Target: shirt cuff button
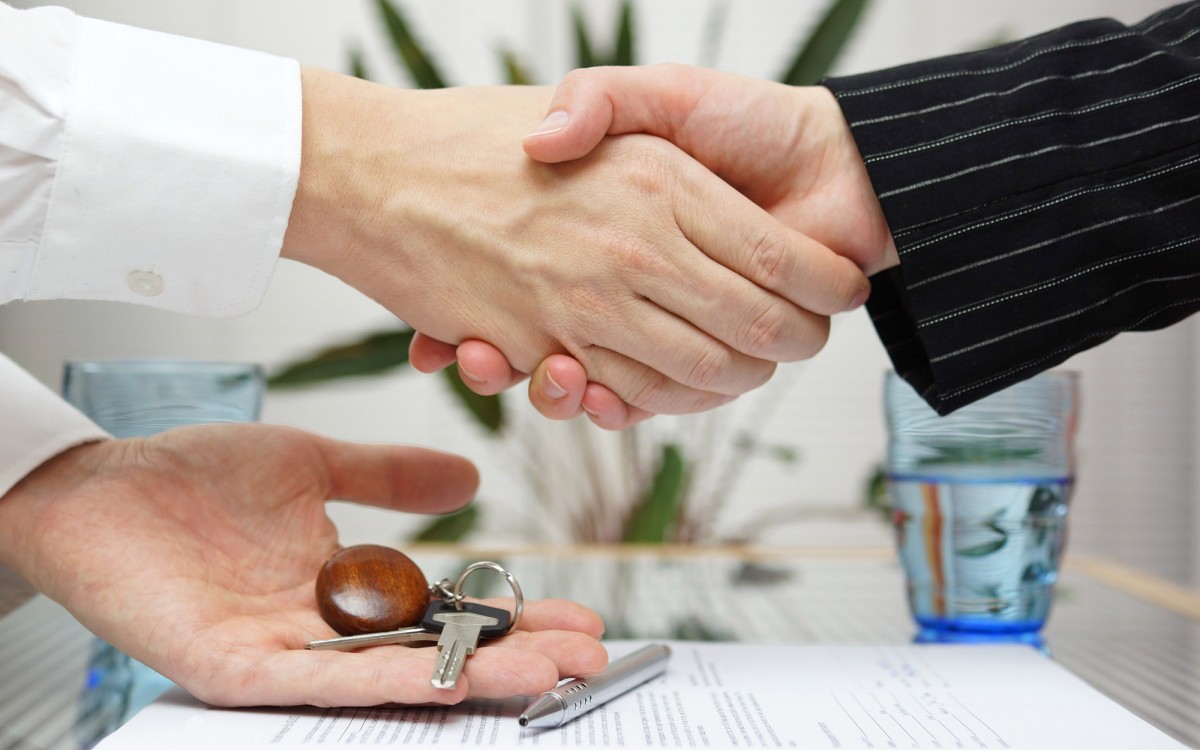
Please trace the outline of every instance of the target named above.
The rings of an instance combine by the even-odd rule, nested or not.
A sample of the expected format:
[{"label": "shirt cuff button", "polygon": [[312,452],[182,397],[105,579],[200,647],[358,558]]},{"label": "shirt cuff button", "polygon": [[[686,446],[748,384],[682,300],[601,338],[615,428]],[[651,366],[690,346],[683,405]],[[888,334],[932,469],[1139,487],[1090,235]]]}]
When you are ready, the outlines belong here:
[{"label": "shirt cuff button", "polygon": [[127,277],[127,285],[132,292],[140,296],[151,297],[160,295],[164,289],[164,280],[156,273],[138,270],[130,272]]}]

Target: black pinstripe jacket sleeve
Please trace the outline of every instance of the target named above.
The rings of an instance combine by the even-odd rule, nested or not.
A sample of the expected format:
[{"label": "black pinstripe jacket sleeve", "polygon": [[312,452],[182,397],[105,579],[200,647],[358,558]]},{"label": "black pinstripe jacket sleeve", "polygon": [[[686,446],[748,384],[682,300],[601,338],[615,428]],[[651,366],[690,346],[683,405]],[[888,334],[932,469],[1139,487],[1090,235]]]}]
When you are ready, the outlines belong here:
[{"label": "black pinstripe jacket sleeve", "polygon": [[901,255],[900,267],[875,276],[868,310],[896,368],[942,414],[1057,364],[1121,332],[1162,328],[1200,309],[1200,1],[1171,7],[1131,27],[1107,19],[1083,22],[990,50],[931,60],[884,71],[826,80],[849,122]]}]

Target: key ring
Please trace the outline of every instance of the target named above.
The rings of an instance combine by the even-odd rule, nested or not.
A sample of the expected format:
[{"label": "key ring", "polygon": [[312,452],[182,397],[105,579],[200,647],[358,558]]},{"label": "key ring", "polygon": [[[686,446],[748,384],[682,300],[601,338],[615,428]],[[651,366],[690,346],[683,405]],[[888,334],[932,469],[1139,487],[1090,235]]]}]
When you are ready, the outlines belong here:
[{"label": "key ring", "polygon": [[508,629],[504,632],[506,636],[516,629],[523,613],[524,600],[522,591],[515,577],[498,563],[486,561],[482,561],[471,564],[461,573],[450,592],[457,610],[462,610],[465,596],[462,592],[462,586],[469,575],[478,570],[488,569],[500,574],[506,579],[514,595],[515,607]]}]

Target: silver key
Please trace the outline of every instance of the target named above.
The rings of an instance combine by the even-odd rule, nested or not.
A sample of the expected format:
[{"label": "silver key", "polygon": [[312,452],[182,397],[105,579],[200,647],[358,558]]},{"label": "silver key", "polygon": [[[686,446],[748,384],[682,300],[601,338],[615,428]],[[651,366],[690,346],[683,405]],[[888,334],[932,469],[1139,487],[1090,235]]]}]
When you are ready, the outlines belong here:
[{"label": "silver key", "polygon": [[441,633],[428,630],[423,626],[419,625],[385,632],[354,635],[322,640],[310,641],[305,648],[311,650],[329,650],[346,651],[373,646],[407,643],[434,642],[440,641]]},{"label": "silver key", "polygon": [[451,611],[434,614],[432,619],[444,624],[438,643],[439,654],[430,683],[436,688],[445,689],[453,689],[462,670],[467,656],[474,653],[480,637],[482,628],[499,624],[499,619],[467,611]]}]

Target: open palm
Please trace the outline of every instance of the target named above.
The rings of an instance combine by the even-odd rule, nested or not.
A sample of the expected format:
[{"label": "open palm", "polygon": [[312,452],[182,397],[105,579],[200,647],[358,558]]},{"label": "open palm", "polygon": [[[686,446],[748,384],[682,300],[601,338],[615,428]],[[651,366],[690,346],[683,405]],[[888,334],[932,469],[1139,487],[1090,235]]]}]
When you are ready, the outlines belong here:
[{"label": "open palm", "polygon": [[601,670],[606,656],[597,640],[603,626],[591,611],[566,601],[531,602],[518,632],[473,655],[455,691],[437,690],[429,684],[434,658],[433,649],[385,646],[354,653],[303,651],[305,642],[335,634],[317,614],[313,582],[322,564],[338,547],[336,529],[325,514],[324,503],[336,497],[409,512],[440,512],[459,507],[471,498],[478,481],[474,468],[465,459],[433,451],[392,446],[362,446],[325,439],[299,431],[262,425],[212,425],[174,430],[146,440],[106,441],[73,449],[42,466],[9,493],[0,509],[0,524],[36,531],[22,536],[13,564],[43,591],[63,604],[94,632],[209,703],[221,705],[371,705],[388,702],[453,704],[469,695],[496,696],[537,693],[564,676]]}]

